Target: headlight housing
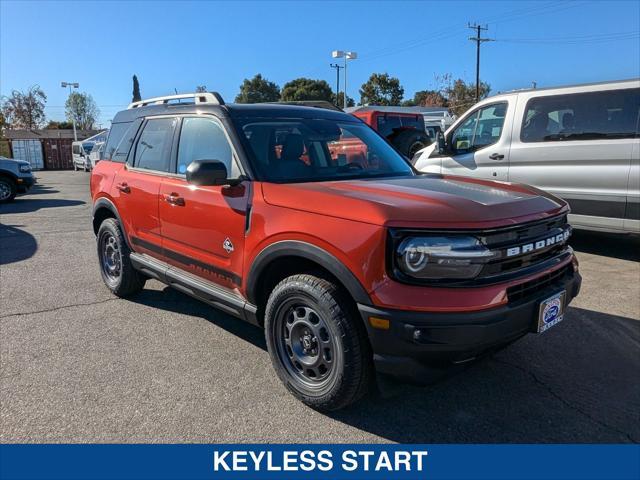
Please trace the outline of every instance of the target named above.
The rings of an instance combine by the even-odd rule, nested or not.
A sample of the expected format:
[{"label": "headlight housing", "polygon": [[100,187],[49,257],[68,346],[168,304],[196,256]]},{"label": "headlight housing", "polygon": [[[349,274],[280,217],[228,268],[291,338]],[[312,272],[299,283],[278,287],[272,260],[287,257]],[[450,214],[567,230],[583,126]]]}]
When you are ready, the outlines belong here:
[{"label": "headlight housing", "polygon": [[19,166],[19,171],[22,173],[27,173],[31,172],[31,167],[30,165],[22,164],[20,165]]},{"label": "headlight housing", "polygon": [[400,273],[414,279],[430,281],[441,280],[461,280],[474,278],[479,274],[485,264],[496,257],[497,253],[490,250],[477,238],[470,236],[434,235],[432,236],[411,236],[403,239],[396,247],[394,253],[394,265]]}]

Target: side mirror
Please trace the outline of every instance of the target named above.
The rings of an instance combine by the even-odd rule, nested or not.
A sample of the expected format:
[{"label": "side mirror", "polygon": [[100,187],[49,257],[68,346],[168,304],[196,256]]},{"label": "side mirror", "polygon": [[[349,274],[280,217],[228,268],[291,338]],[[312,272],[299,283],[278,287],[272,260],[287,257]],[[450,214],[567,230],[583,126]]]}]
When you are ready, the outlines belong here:
[{"label": "side mirror", "polygon": [[446,153],[446,141],[443,132],[439,131],[436,134],[436,138],[437,148],[438,154],[443,155]]},{"label": "side mirror", "polygon": [[217,160],[194,160],[188,167],[186,173],[186,179],[188,183],[199,186],[205,186],[226,185],[232,183],[227,177],[228,175],[226,167],[223,163]]}]

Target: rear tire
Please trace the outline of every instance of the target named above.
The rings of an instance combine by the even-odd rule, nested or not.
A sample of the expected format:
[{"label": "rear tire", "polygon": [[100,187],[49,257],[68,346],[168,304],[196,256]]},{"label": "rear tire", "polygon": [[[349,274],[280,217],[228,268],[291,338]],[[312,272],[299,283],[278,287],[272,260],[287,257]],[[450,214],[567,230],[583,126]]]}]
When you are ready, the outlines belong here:
[{"label": "rear tire", "polygon": [[411,159],[420,150],[430,145],[431,140],[425,133],[418,130],[409,129],[400,132],[397,136],[391,139],[392,145],[402,154]]},{"label": "rear tire", "polygon": [[7,203],[13,201],[17,193],[17,186],[15,182],[11,179],[6,177],[0,177],[0,203]]},{"label": "rear tire", "polygon": [[114,294],[120,297],[126,297],[139,292],[145,286],[146,278],[133,267],[130,258],[131,251],[126,242],[119,224],[114,218],[108,218],[102,222],[97,235],[97,249],[100,266],[100,270],[104,283]]},{"label": "rear tire", "polygon": [[270,294],[265,311],[265,332],[268,349],[274,368],[280,379],[293,395],[304,403],[316,409],[328,411],[340,409],[355,402],[367,393],[373,378],[372,354],[365,329],[357,315],[353,301],[332,282],[309,274],[302,274],[289,277],[280,282]]}]

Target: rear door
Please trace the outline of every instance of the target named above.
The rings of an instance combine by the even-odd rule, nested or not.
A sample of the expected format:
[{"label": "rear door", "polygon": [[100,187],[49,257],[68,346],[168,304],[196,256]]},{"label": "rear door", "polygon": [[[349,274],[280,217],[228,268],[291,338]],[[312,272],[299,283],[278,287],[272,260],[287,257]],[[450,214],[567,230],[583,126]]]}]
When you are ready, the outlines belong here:
[{"label": "rear door", "polygon": [[515,106],[515,97],[483,105],[468,113],[455,129],[447,134],[447,142],[451,154],[442,158],[442,173],[496,180],[507,180],[510,150],[511,134],[510,126]]},{"label": "rear door", "polygon": [[129,155],[127,163],[116,175],[112,189],[114,199],[130,241],[136,251],[149,254],[162,258],[162,247],[158,207],[160,186],[163,178],[169,173],[171,166],[171,147],[174,131],[178,121],[177,117],[155,117],[145,121]]},{"label": "rear door", "polygon": [[185,176],[188,165],[195,160],[218,160],[225,164],[230,178],[237,178],[241,174],[238,161],[222,123],[213,115],[201,115],[183,117],[174,150],[173,175],[164,178],[160,190],[159,212],[163,241],[163,252],[168,263],[230,289],[241,287],[242,279],[243,257],[246,219],[251,184],[247,181],[235,186],[195,186],[188,183]]}]

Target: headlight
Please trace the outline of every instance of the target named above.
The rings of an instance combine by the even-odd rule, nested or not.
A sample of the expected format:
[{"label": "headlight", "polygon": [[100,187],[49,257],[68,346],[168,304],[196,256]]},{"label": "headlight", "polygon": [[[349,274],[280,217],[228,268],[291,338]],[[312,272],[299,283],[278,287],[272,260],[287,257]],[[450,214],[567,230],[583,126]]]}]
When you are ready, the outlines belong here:
[{"label": "headlight", "polygon": [[419,279],[431,280],[446,279],[464,279],[473,278],[478,275],[486,263],[497,255],[484,246],[477,238],[465,236],[435,236],[431,237],[412,237],[406,238],[399,244],[395,254],[395,264],[406,275]]},{"label": "headlight", "polygon": [[31,169],[30,165],[25,165],[21,164],[19,167],[19,171],[23,173],[27,173],[31,171]]}]

